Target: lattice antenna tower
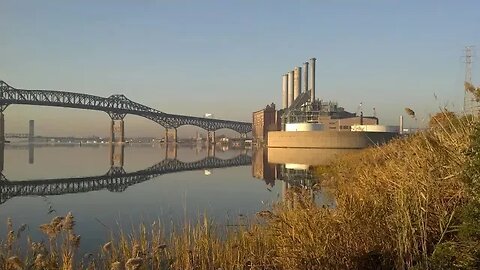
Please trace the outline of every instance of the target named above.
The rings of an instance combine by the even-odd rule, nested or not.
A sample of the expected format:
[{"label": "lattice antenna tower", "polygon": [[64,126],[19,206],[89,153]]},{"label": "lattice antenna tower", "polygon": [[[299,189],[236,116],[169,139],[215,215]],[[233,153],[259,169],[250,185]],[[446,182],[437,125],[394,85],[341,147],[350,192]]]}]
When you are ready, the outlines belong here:
[{"label": "lattice antenna tower", "polygon": [[[464,64],[465,62],[465,77],[464,82],[467,83],[472,83],[472,74],[473,54],[473,50],[474,46],[466,46],[465,49]],[[463,110],[467,112],[468,111],[469,112],[473,109],[474,103],[474,99],[472,93],[468,92],[465,88],[464,97],[464,103]]]}]

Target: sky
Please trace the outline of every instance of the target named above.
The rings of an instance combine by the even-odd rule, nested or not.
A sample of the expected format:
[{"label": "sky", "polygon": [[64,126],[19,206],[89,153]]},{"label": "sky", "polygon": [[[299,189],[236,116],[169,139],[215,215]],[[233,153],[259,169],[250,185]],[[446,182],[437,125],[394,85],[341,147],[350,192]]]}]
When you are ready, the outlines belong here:
[{"label": "sky", "polygon": [[[303,1],[152,1],[66,1],[62,0],[34,1],[0,0],[0,78],[15,88],[61,90],[104,96],[123,94],[133,100],[165,112],[198,116],[211,113],[217,118],[251,122],[252,113],[273,102],[280,106],[282,75],[312,57],[317,57],[316,83],[317,97],[337,102],[347,110],[355,112],[362,101],[364,115],[371,115],[375,109],[381,123],[395,125],[407,106],[416,112],[418,121],[408,120],[406,126],[424,125],[430,115],[445,106],[454,111],[461,111],[463,104],[464,46],[477,44],[476,51],[480,51],[480,1],[377,1],[371,0]],[[29,119],[35,119],[36,134],[67,136],[108,135],[110,118],[102,112],[20,105],[12,105],[5,110],[6,132],[27,132]],[[134,116],[126,116],[126,136],[163,136],[165,130],[151,121]],[[480,83],[480,58],[476,56],[472,74],[474,83]],[[196,129],[181,127],[178,136],[189,136]]]}]

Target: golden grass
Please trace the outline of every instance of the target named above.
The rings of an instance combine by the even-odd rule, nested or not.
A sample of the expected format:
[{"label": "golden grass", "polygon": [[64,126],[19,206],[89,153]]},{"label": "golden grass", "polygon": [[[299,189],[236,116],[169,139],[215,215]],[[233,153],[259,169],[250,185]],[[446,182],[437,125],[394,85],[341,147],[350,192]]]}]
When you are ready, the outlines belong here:
[{"label": "golden grass", "polygon": [[439,245],[453,239],[460,223],[458,213],[471,198],[463,181],[463,171],[468,159],[467,152],[475,124],[470,117],[456,122],[446,116],[431,129],[402,139],[397,139],[386,145],[345,156],[337,160],[328,169],[318,168],[322,181],[319,185],[334,187],[337,207],[332,209],[317,206],[304,191],[293,189],[287,195],[287,204],[280,203],[271,210],[258,213],[258,219],[248,225],[228,230],[217,227],[205,217],[194,224],[187,224],[179,230],[166,234],[160,223],[155,223],[148,226],[140,224],[137,231],[129,233],[122,232],[101,247],[99,253],[87,262],[75,264],[75,254],[78,242],[73,230],[73,217],[55,218],[52,222],[41,227],[48,237],[49,245],[30,242],[25,256],[16,247],[16,235],[11,224],[7,238],[0,244],[0,269],[21,269],[26,265],[32,269],[141,269],[377,269],[429,269],[429,257],[435,254]]}]

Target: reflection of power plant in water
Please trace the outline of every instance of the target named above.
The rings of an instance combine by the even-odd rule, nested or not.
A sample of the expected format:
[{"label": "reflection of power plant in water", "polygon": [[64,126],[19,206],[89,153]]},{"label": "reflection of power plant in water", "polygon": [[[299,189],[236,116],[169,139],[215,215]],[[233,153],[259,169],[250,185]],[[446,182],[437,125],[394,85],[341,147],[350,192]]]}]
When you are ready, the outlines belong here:
[{"label": "reflection of power plant in water", "polygon": [[251,163],[251,157],[247,155],[242,155],[229,159],[221,159],[214,157],[207,157],[201,160],[190,162],[183,162],[176,159],[171,159],[167,158],[160,162],[146,169],[133,172],[125,172],[122,165],[120,166],[124,159],[118,155],[124,155],[124,145],[117,148],[111,148],[110,157],[117,159],[111,161],[112,167],[106,174],[97,176],[54,179],[47,179],[11,181],[2,176],[0,183],[0,204],[11,198],[18,196],[40,196],[57,195],[69,193],[76,193],[107,189],[111,191],[120,192],[132,185],[143,182],[164,174],[186,171],[203,170],[250,165]]},{"label": "reflection of power plant in water", "polygon": [[[261,148],[256,148],[252,157],[252,175],[256,178],[264,180],[267,185],[274,186],[276,180],[282,181],[282,200],[286,200],[295,199],[295,196],[303,196],[304,200],[306,196],[317,203],[317,205],[330,206],[334,205],[334,198],[328,195],[325,190],[317,190],[319,181],[319,177],[315,171],[315,166],[328,165],[331,160],[338,154],[345,153],[343,152],[328,151],[331,149],[301,149],[294,152],[279,152],[277,151],[271,152],[271,149]],[[310,162],[310,157],[318,157]],[[301,164],[303,163],[310,163],[309,165]],[[300,152],[303,150],[309,153]],[[275,159],[275,162],[270,161]],[[318,151],[313,153],[312,151]]]}]

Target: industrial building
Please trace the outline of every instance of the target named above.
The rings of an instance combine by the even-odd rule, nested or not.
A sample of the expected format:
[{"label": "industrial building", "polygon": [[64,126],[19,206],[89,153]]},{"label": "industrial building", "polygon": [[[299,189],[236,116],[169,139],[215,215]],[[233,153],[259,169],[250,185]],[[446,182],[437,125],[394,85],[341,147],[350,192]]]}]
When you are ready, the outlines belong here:
[{"label": "industrial building", "polygon": [[[369,133],[378,133],[373,136],[383,142],[390,139],[393,135],[398,133],[398,127],[386,126],[379,125],[379,119],[375,116],[364,116],[360,105],[358,111],[354,113],[349,112],[335,102],[325,101],[316,97],[315,78],[315,72],[316,58],[311,58],[309,61],[304,63],[302,67],[296,67],[282,76],[282,108],[276,112],[274,104],[262,110],[253,113],[253,137],[257,144],[265,141],[269,141],[269,137],[275,136],[272,140],[277,142],[284,141],[284,138],[296,139],[294,134],[285,134],[285,132],[314,132],[318,131],[355,132],[355,134],[344,136],[337,136],[340,143],[343,138],[350,138],[344,142],[355,140],[354,147],[366,147],[365,142],[370,142]],[[331,139],[332,136],[336,137],[335,133],[318,133],[304,134],[304,138],[309,138],[309,140],[322,140],[326,136]],[[367,136],[367,140],[361,139],[357,140],[352,137]],[[300,140],[298,144],[289,147],[302,147]],[[385,140],[381,139],[384,132],[385,134]],[[346,143],[344,147],[349,147],[350,143]]]},{"label": "industrial building", "polygon": [[252,136],[257,144],[262,144],[267,142],[268,136],[268,131],[276,131],[280,130],[281,124],[280,112],[275,109],[275,104],[272,103],[271,105],[267,105],[264,109],[257,111],[253,113],[253,119]]}]

